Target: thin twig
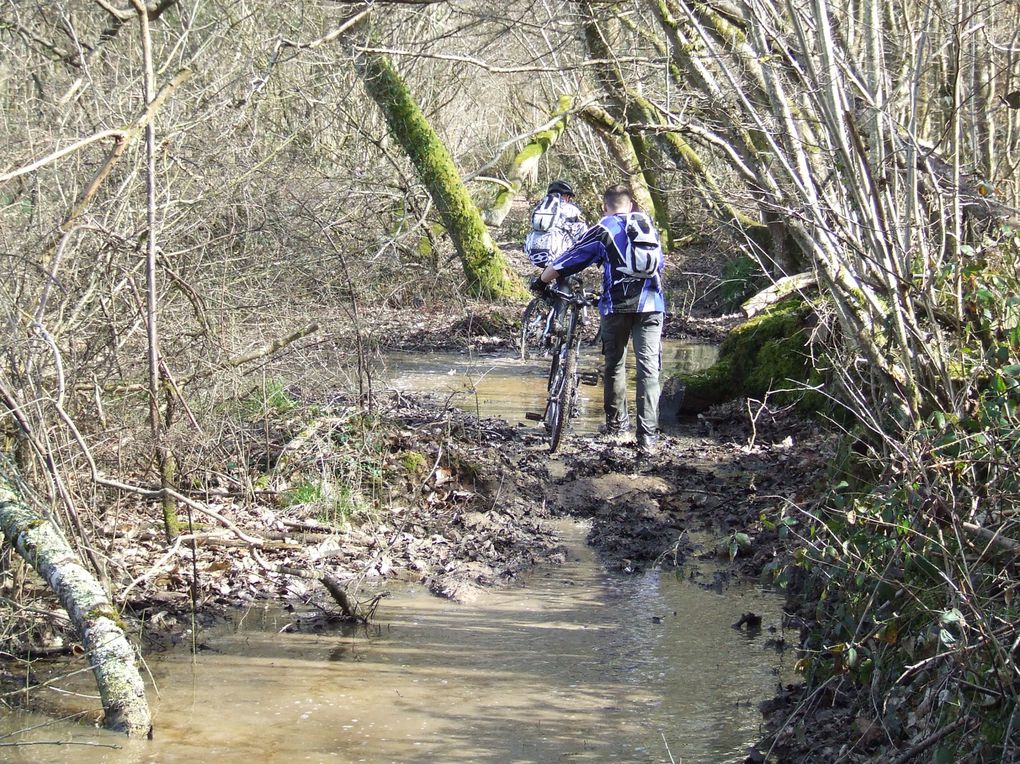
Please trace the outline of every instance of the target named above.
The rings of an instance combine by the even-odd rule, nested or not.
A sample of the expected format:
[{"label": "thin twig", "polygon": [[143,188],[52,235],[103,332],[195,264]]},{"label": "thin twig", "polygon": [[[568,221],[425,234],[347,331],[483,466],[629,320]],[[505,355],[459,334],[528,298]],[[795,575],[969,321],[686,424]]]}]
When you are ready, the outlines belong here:
[{"label": "thin twig", "polygon": [[[890,763],[891,764],[905,764],[913,758],[924,751],[929,748],[943,738],[966,725],[970,718],[965,716],[953,723],[944,727],[920,741]],[[981,725],[975,724],[974,729]]]}]

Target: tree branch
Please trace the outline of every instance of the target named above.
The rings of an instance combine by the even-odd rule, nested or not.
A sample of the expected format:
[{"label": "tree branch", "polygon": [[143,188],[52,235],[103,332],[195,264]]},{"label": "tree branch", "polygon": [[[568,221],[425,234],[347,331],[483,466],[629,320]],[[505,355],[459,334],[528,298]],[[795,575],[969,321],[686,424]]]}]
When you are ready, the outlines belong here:
[{"label": "tree branch", "polygon": [[[115,145],[103,166],[89,185],[76,206],[76,210],[93,195],[123,153],[127,146],[154,117],[171,94],[192,75],[191,70],[184,69],[162,87],[151,103],[148,104],[134,122],[123,128],[105,130],[77,141],[48,155],[16,169],[0,174],[0,183],[6,182],[39,169],[88,146],[93,143],[111,138],[115,139]],[[70,220],[65,220],[65,227]]]},{"label": "tree branch", "polygon": [[376,47],[364,47],[360,46],[355,48],[356,52],[370,53],[401,57],[424,58],[470,64],[491,73],[501,74],[520,73],[531,73],[535,72],[559,74],[563,72],[601,66],[623,62],[651,64],[655,62],[643,57],[633,57],[609,59],[587,59],[572,65],[568,64],[553,67],[535,66],[503,67],[494,66],[483,60],[467,56],[437,53],[433,54],[414,51]]},{"label": "tree branch", "polygon": [[244,354],[227,360],[226,365],[234,368],[272,354],[276,352],[299,339],[318,331],[319,325],[316,321],[286,336],[277,339],[259,348]]}]

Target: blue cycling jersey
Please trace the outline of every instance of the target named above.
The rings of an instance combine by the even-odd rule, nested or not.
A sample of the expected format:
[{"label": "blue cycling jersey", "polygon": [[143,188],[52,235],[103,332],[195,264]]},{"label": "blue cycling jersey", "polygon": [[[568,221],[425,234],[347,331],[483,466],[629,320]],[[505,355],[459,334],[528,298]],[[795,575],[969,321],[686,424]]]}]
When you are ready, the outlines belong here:
[{"label": "blue cycling jersey", "polygon": [[624,255],[629,245],[625,228],[626,220],[624,215],[613,214],[602,218],[598,223],[588,229],[572,247],[549,263],[562,277],[577,273],[591,265],[600,265],[603,270],[603,292],[599,306],[601,315],[616,313],[642,313],[665,312],[665,298],[661,280],[662,263],[656,276],[645,279],[628,276],[618,270],[624,263]]}]

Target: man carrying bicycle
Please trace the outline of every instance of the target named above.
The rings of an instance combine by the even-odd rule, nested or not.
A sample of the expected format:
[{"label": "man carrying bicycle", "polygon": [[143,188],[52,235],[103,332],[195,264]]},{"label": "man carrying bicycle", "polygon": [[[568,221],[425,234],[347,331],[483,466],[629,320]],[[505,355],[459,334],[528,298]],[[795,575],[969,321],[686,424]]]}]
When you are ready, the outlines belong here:
[{"label": "man carrying bicycle", "polygon": [[664,257],[655,228],[645,213],[634,210],[633,198],[627,185],[614,185],[607,189],[603,197],[605,216],[585,232],[573,246],[551,261],[539,276],[532,280],[532,290],[542,294],[555,279],[571,275],[595,264],[603,268],[603,291],[599,305],[602,318],[601,334],[606,365],[604,403],[606,420],[604,431],[611,435],[623,435],[630,431],[627,397],[625,362],[628,340],[632,341],[637,365],[636,411],[637,415],[637,444],[640,451],[647,453],[655,450],[658,437],[658,406],[660,390],[661,337],[665,304],[661,275]]}]

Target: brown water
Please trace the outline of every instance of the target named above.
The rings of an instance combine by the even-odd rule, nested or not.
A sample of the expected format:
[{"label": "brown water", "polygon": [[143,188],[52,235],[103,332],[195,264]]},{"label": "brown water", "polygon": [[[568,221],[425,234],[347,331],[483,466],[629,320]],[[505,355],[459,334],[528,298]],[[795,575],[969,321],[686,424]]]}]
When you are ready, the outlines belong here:
[{"label": "brown water", "polygon": [[[102,730],[18,712],[0,716],[0,761],[132,764],[136,762],[567,762],[740,762],[758,732],[757,703],[772,695],[784,667],[781,656],[764,644],[780,622],[780,597],[751,587],[706,590],[679,573],[653,571],[633,576],[604,572],[584,543],[585,527],[566,522],[559,527],[570,553],[564,566],[535,572],[518,588],[487,592],[469,606],[437,599],[419,587],[395,584],[372,626],[307,633],[282,632],[293,616],[278,610],[254,610],[238,615],[231,624],[199,634],[197,655],[183,649],[149,658],[150,690],[156,733],[153,741],[127,741]],[[469,410],[522,422],[526,411],[542,409],[547,362],[448,355],[391,357],[392,384],[405,389],[444,393]],[[98,707],[98,702],[56,694],[69,691],[96,692],[87,672],[38,694],[46,704],[73,709]],[[665,369],[699,368],[714,359],[714,348],[672,345],[664,349]],[[589,405],[574,431],[592,431],[601,417],[601,389],[584,386]],[[762,614],[765,630],[753,636],[730,628],[747,610]],[[598,355],[586,347],[587,361],[593,369]]]},{"label": "brown water", "polygon": [[[583,526],[562,526],[571,553],[565,566],[534,573],[522,588],[489,592],[469,607],[439,600],[417,587],[402,588],[382,603],[376,625],[314,633],[280,633],[293,618],[278,611],[249,611],[227,626],[201,634],[202,649],[193,657],[186,649],[149,659],[160,695],[154,702],[155,740],[127,741],[105,732],[68,724],[52,724],[12,738],[19,741],[60,741],[92,744],[0,749],[0,759],[13,762],[366,762],[741,762],[760,724],[756,704],[773,693],[782,668],[780,656],[764,644],[780,617],[778,597],[752,588],[732,588],[718,594],[671,572],[628,576],[604,572],[583,543]],[[748,610],[763,614],[766,630],[752,637],[730,626]],[[24,728],[41,718],[14,713],[0,720],[7,731]]]},{"label": "brown water", "polygon": [[[427,392],[448,398],[455,406],[484,417],[500,417],[514,424],[536,425],[525,418],[527,411],[541,413],[545,408],[546,382],[551,359],[541,358],[524,361],[506,354],[434,353],[406,353],[390,353],[386,358],[388,385],[403,391]],[[662,352],[662,380],[675,374],[705,368],[713,363],[717,355],[717,346],[665,340]],[[603,385],[580,385],[581,412],[571,423],[571,431],[580,434],[595,432],[602,419]],[[579,368],[583,371],[600,369],[602,360],[596,345],[584,344],[581,349]],[[632,358],[628,357],[631,397],[634,389]]]}]

